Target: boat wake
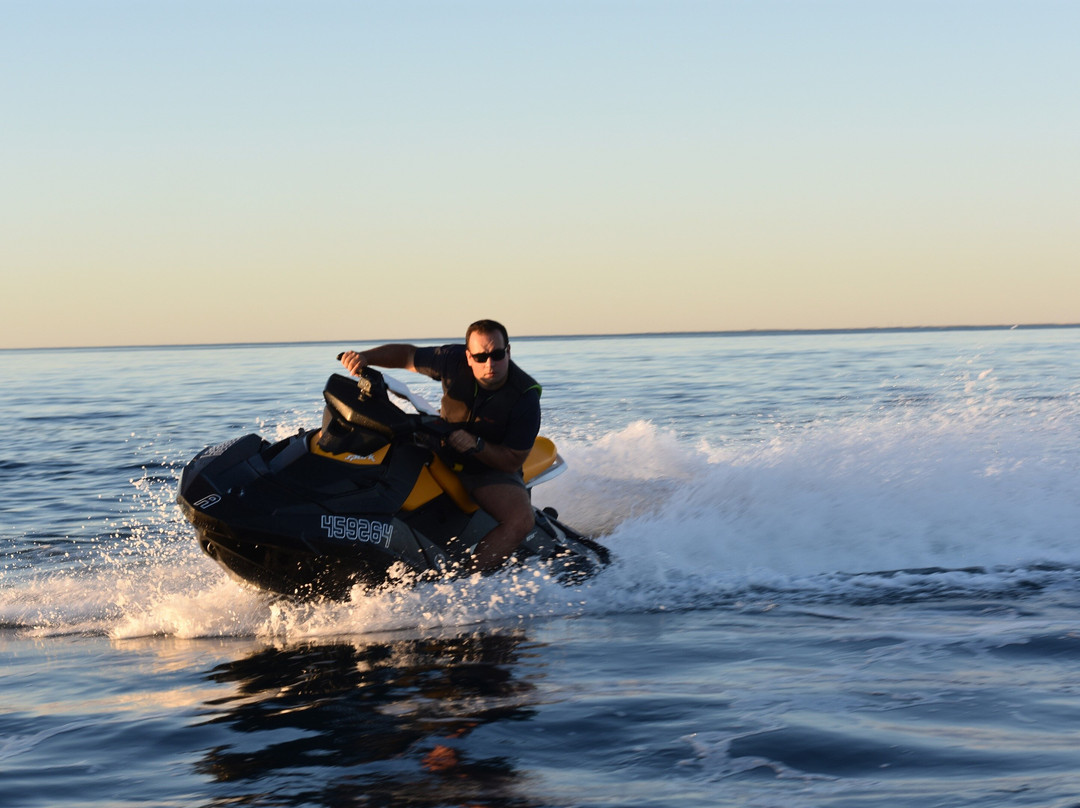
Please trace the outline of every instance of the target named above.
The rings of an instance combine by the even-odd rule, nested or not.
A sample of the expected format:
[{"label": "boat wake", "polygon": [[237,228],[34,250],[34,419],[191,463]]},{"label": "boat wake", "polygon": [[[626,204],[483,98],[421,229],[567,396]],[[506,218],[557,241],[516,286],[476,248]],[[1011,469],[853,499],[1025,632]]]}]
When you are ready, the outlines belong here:
[{"label": "boat wake", "polygon": [[693,444],[643,421],[591,441],[560,441],[571,470],[536,492],[537,505],[553,505],[567,522],[601,539],[613,552],[614,564],[584,585],[566,588],[533,565],[463,581],[392,584],[341,603],[295,603],[247,588],[231,580],[199,552],[174,503],[176,474],[146,472],[137,480],[128,524],[70,552],[80,556],[43,569],[8,562],[0,602],[0,625],[35,635],[90,633],[126,638],[142,636],[304,638],[623,612],[817,603],[852,605],[966,597],[1017,596],[1054,587],[1076,588],[1080,563],[1074,525],[1080,524],[1080,474],[1069,420],[1034,405],[1025,411],[893,412],[879,420],[812,424],[784,431],[764,443]]}]

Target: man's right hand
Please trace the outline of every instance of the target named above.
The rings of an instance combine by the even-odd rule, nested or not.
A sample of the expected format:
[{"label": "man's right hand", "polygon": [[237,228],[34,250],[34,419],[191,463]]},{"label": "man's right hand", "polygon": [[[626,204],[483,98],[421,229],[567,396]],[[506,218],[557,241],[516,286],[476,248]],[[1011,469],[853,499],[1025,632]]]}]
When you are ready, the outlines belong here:
[{"label": "man's right hand", "polygon": [[352,375],[359,376],[364,367],[371,365],[382,368],[404,369],[411,371],[415,370],[414,361],[416,347],[410,344],[402,343],[392,343],[366,349],[358,352],[350,350],[342,353],[339,357],[342,363]]},{"label": "man's right hand", "polygon": [[343,366],[348,370],[351,375],[359,376],[362,370],[369,364],[366,357],[363,353],[349,350],[340,355],[340,359]]}]

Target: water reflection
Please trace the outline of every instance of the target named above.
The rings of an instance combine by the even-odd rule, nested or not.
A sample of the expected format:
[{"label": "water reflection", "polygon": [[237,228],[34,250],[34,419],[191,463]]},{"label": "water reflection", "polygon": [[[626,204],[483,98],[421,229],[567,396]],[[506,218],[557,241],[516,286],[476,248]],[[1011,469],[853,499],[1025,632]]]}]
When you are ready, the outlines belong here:
[{"label": "water reflection", "polygon": [[536,689],[521,673],[533,663],[528,649],[535,648],[519,629],[430,638],[364,643],[341,642],[266,649],[216,667],[207,676],[216,682],[234,684],[233,695],[209,703],[208,723],[228,726],[232,740],[206,752],[197,769],[222,787],[213,805],[255,804],[348,806],[533,805],[519,790],[523,778],[503,743],[474,736],[477,729],[494,723],[528,720],[535,713]]}]

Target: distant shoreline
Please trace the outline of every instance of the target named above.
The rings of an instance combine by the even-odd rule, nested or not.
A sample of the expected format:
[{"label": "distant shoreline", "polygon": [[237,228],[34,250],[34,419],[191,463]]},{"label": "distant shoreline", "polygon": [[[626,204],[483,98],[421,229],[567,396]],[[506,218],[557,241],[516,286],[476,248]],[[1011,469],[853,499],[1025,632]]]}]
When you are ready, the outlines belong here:
[{"label": "distant shoreline", "polygon": [[[711,337],[799,336],[863,334],[958,332],[1073,329],[1080,328],[1080,323],[1045,323],[1041,324],[924,326],[908,326],[802,329],[759,329],[673,332],[639,332],[584,334],[532,335],[514,336],[513,341],[536,341],[633,338],[642,337],[661,338]],[[217,343],[174,343],[0,348],[0,353],[64,351],[92,351],[271,347],[317,345],[333,345],[378,344],[404,341],[399,338],[363,338],[351,337],[346,339]],[[411,338],[413,342],[420,343],[461,340],[458,336]]]}]

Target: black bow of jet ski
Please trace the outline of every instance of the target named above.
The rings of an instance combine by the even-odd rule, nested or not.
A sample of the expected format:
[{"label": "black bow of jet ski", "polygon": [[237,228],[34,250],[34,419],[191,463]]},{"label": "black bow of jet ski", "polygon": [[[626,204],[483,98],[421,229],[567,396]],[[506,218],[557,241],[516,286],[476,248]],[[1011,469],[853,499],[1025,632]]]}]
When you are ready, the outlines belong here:
[{"label": "black bow of jet ski", "polygon": [[[422,400],[412,396],[403,384],[367,367],[358,379],[335,374],[325,383],[323,425],[272,444],[254,433],[202,450],[182,471],[177,502],[195,529],[200,547],[231,575],[263,589],[291,596],[347,598],[354,587],[375,587],[390,581],[451,574],[496,521],[476,506],[437,450],[449,428]],[[559,522],[553,509],[535,510],[535,526],[508,563],[523,563],[535,558],[566,584],[582,581],[610,561],[608,549]],[[551,441],[539,436],[523,469],[529,488],[560,474],[566,467]],[[390,401],[389,391],[407,397],[419,411],[411,413]]]}]

